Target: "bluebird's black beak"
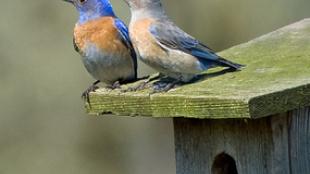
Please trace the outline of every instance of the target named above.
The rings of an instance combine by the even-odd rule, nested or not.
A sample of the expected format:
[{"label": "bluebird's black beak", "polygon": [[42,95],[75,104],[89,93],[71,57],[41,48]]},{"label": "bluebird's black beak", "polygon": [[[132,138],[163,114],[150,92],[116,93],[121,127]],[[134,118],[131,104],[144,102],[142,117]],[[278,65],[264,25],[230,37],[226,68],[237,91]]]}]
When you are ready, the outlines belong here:
[{"label": "bluebird's black beak", "polygon": [[74,2],[74,0],[63,0],[63,1],[73,4]]}]

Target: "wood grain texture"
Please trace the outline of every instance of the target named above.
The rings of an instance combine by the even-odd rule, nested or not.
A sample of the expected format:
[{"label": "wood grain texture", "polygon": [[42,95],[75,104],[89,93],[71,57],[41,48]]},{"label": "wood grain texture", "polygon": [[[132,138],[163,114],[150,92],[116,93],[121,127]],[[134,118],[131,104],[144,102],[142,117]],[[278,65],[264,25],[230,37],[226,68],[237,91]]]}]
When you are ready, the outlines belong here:
[{"label": "wood grain texture", "polygon": [[[310,106],[282,114],[254,120],[250,119],[235,119],[213,120],[206,119],[202,120],[183,118],[174,118],[175,141],[177,174],[216,174],[211,172],[211,166],[214,166],[214,161],[216,156],[224,152],[234,158],[237,168],[239,174],[310,174]],[[218,169],[220,165],[216,164]],[[222,165],[227,167],[227,164]],[[220,171],[222,170],[213,170],[214,171]]]},{"label": "wood grain texture", "polygon": [[258,120],[244,120],[240,119],[222,120],[199,120],[178,118],[174,118],[175,134],[176,162],[177,174],[211,174],[211,167],[216,156],[221,153],[224,152],[233,157],[236,163],[238,174],[265,174],[270,173],[271,163],[272,144],[269,142],[272,142],[272,131],[270,127],[270,117]]},{"label": "wood grain texture", "polygon": [[[94,93],[91,93],[90,100],[91,107],[86,105],[88,113],[93,114],[112,113],[116,115],[165,117],[213,118],[215,119],[232,118],[258,118],[288,111],[301,107],[310,105],[310,18],[288,26],[248,42],[221,52],[220,55],[233,61],[247,65],[242,71],[230,73],[217,73],[222,69],[216,69],[209,71],[202,77],[201,81],[183,86],[162,94],[154,94],[150,95],[150,88],[142,91],[123,93],[118,90],[112,91],[101,89]],[[135,86],[137,83],[122,87]]]},{"label": "wood grain texture", "polygon": [[271,173],[274,174],[291,174],[290,167],[290,158],[289,151],[290,153],[288,130],[289,132],[289,121],[288,121],[291,117],[292,116],[288,113],[284,114],[281,114],[277,116],[272,117],[271,119],[272,125],[271,123],[273,140],[272,142],[273,144],[272,155],[272,164]]},{"label": "wood grain texture", "polygon": [[290,159],[291,157],[290,163],[291,173],[294,174],[309,174],[310,172],[310,107],[306,107],[308,108],[299,109],[292,112],[292,116],[290,120],[289,134],[290,144],[289,143],[290,151]]}]

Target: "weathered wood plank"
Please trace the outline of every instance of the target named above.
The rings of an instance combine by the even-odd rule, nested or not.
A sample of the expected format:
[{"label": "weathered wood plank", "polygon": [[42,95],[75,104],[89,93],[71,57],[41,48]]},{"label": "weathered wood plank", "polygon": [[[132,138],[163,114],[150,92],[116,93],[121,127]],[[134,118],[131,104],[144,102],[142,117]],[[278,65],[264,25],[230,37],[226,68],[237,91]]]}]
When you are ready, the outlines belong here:
[{"label": "weathered wood plank", "polygon": [[290,119],[289,133],[289,137],[290,141],[289,143],[290,149],[290,155],[291,161],[290,159],[291,173],[294,174],[309,174],[310,172],[310,107],[306,107],[308,108],[297,109],[299,110],[294,110]]},{"label": "weathered wood plank", "polygon": [[223,57],[227,57],[231,60],[247,65],[244,70],[237,72],[221,74],[215,72],[221,69],[216,69],[207,73],[203,80],[177,88],[166,93],[150,95],[148,89],[143,91],[137,92],[122,93],[118,90],[112,91],[101,89],[96,92],[91,94],[90,99],[91,107],[87,104],[87,111],[91,114],[95,114],[112,113],[118,115],[168,117],[212,118],[257,118],[285,112],[299,107],[310,106],[310,19],[306,19],[297,23],[290,25],[249,42],[229,49],[220,53]]},{"label": "weathered wood plank", "polygon": [[272,174],[291,174],[290,167],[290,156],[289,152],[290,152],[288,132],[289,127],[288,122],[290,118],[291,114],[287,113],[283,114],[279,114],[279,116],[275,116],[271,117],[271,122],[272,132],[273,142],[272,140],[273,145],[272,154],[272,169],[271,167]]},{"label": "weathered wood plank", "polygon": [[272,140],[272,131],[270,125],[270,117],[257,120],[232,119],[222,120],[200,120],[180,118],[174,118],[175,134],[176,162],[177,174],[211,174],[211,167],[216,156],[221,153],[224,152],[233,157],[236,163],[238,174],[266,174],[270,173],[271,166]]}]

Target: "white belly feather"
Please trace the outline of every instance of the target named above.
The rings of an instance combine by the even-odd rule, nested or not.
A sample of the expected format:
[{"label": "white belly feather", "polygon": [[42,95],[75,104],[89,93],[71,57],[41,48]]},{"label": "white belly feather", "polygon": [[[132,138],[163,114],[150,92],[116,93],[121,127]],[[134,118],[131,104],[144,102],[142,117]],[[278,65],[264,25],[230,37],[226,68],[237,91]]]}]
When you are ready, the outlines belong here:
[{"label": "white belly feather", "polygon": [[128,80],[133,79],[135,76],[134,64],[131,57],[129,53],[125,54],[117,53],[119,54],[113,54],[103,53],[95,46],[91,44],[88,44],[88,45],[83,56],[82,60],[87,70],[95,79],[100,80],[100,81],[109,85],[112,84],[117,81]]}]

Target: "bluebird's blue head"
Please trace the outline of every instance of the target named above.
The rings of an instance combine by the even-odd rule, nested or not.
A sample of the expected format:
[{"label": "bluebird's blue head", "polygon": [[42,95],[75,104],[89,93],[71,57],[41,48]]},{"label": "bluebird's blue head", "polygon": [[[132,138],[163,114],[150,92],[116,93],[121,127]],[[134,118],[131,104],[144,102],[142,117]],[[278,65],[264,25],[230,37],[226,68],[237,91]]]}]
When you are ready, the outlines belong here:
[{"label": "bluebird's blue head", "polygon": [[115,16],[111,3],[110,4],[109,0],[63,0],[70,3],[74,5],[79,13],[79,23],[81,24],[86,22],[90,20],[93,20],[100,17],[107,16]]}]

